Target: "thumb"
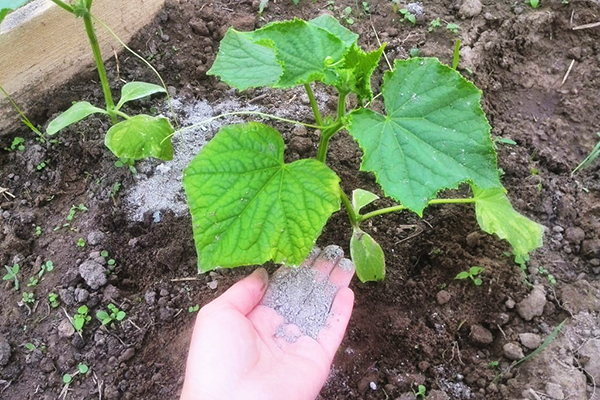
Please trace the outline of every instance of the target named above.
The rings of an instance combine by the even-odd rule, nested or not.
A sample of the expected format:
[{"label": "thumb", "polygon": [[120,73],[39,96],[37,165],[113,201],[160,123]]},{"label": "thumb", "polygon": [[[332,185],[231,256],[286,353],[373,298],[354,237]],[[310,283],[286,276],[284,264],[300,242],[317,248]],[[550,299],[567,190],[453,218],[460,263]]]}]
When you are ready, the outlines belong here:
[{"label": "thumb", "polygon": [[268,285],[268,272],[263,268],[259,268],[250,275],[236,283],[218,298],[211,303],[211,306],[233,308],[245,315],[254,309],[262,299]]}]

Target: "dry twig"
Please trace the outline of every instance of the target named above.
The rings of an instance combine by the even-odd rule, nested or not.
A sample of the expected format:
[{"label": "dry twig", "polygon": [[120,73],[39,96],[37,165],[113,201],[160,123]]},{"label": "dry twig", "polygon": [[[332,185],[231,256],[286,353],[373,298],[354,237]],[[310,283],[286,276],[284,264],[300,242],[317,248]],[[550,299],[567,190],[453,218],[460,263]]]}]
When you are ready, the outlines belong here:
[{"label": "dry twig", "polygon": [[573,59],[570,64],[568,69],[561,83],[561,85],[564,85],[572,69],[575,62],[575,60]]},{"label": "dry twig", "polygon": [[572,30],[577,30],[593,28],[598,27],[600,26],[600,20],[599,22],[591,23],[577,26],[572,28]]}]

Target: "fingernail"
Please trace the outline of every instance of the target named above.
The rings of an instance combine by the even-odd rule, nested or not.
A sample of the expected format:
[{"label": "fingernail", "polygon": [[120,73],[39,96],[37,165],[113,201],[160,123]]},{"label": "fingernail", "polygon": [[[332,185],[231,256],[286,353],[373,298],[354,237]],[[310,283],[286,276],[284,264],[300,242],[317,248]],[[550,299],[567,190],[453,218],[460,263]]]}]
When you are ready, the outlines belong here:
[{"label": "fingernail", "polygon": [[268,272],[263,267],[256,269],[253,273],[253,275],[255,275],[262,281],[263,285],[262,289],[266,289],[267,284],[268,286],[269,277]]},{"label": "fingernail", "polygon": [[343,258],[338,264],[337,266],[342,270],[346,272],[350,272],[354,270],[355,267],[353,263],[350,259],[346,258]]},{"label": "fingernail", "polygon": [[306,259],[305,264],[311,264],[321,252],[321,248],[317,246],[314,246],[309,254]]},{"label": "fingernail", "polygon": [[338,260],[344,256],[344,253],[342,248],[336,245],[331,245],[326,247],[321,251],[321,252],[317,258],[317,259],[322,260],[329,261],[333,261],[334,263],[338,262]]}]

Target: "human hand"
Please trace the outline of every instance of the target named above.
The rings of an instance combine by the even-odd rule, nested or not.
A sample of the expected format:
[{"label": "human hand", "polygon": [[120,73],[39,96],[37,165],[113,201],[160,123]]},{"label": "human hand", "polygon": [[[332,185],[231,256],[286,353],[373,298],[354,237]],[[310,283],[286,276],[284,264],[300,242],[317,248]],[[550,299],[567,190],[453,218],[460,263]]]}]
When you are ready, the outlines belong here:
[{"label": "human hand", "polygon": [[343,252],[338,246],[329,246],[321,252],[313,251],[302,267],[294,268],[283,267],[275,273],[269,286],[267,273],[262,267],[235,284],[221,296],[202,308],[198,313],[191,342],[181,400],[209,399],[228,400],[311,400],[316,398],[329,374],[333,358],[342,340],[353,308],[354,294],[348,286],[354,273],[354,265],[343,257]]}]

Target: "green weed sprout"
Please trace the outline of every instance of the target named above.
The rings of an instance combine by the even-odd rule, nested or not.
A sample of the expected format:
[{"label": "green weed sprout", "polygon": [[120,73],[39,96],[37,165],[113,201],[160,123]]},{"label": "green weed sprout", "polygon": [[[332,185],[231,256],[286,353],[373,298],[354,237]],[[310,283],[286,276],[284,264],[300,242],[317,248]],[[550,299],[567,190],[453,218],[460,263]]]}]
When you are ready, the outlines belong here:
[{"label": "green weed sprout", "polygon": [[345,7],[340,17],[349,25],[353,25],[355,21],[354,20],[351,16],[352,10],[352,8],[348,6],[349,7]]},{"label": "green weed sprout", "polygon": [[67,385],[71,383],[73,381],[74,377],[80,374],[82,375],[86,374],[89,370],[89,367],[85,364],[80,362],[77,366],[77,370],[74,374],[66,373],[63,376],[63,382]]},{"label": "green weed sprout", "polygon": [[540,267],[539,266],[538,271],[541,276],[545,276],[550,284],[555,285],[556,285],[557,282],[555,277],[546,269],[542,267]]},{"label": "green weed sprout", "polygon": [[481,267],[476,266],[472,266],[468,271],[463,271],[458,274],[455,278],[457,280],[471,279],[472,282],[477,286],[483,285],[482,284],[482,280],[479,276],[485,269]]},{"label": "green weed sprout", "polygon": [[77,312],[73,317],[73,325],[76,331],[80,333],[82,332],[84,326],[87,322],[91,321],[91,317],[88,314],[88,307],[84,305],[78,308]]},{"label": "green weed sprout", "polygon": [[417,390],[418,391],[415,391],[413,390],[416,399],[423,400],[426,398],[426,387],[423,385],[418,385]]},{"label": "green weed sprout", "polygon": [[104,250],[102,251],[101,252],[101,256],[107,259],[107,263],[109,266],[113,266],[117,263],[116,262],[113,258],[109,258],[109,254],[108,251]]},{"label": "green weed sprout", "polygon": [[7,270],[7,274],[3,276],[3,281],[13,280],[14,284],[14,288],[16,292],[17,291],[19,290],[19,284],[18,275],[20,268],[19,264],[15,263],[12,267],[6,266],[3,267]]},{"label": "green weed sprout", "polygon": [[441,19],[439,18],[435,18],[435,19],[431,21],[428,28],[428,32],[432,32],[437,28],[441,27]]},{"label": "green weed sprout", "polygon": [[[590,166],[600,155],[600,140],[595,146],[587,157],[571,172],[571,175],[573,175],[579,171]],[[600,132],[597,132],[597,136],[600,137]]]},{"label": "green weed sprout", "polygon": [[77,242],[76,243],[78,247],[84,248],[86,245],[86,243],[84,239],[82,238],[78,238]]},{"label": "green weed sprout", "polygon": [[72,221],[74,218],[77,212],[87,212],[88,208],[82,203],[78,204],[80,205],[75,205],[71,206],[71,207],[68,214],[66,218],[67,221]]},{"label": "green weed sprout", "polygon": [[446,28],[449,31],[457,35],[460,28],[461,27],[457,24],[453,23],[447,23]]},{"label": "green weed sprout", "polygon": [[98,72],[105,100],[105,108],[100,108],[84,101],[76,102],[67,110],[50,122],[46,130],[49,135],[53,135],[64,128],[94,114],[102,114],[108,116],[113,126],[106,133],[105,144],[114,155],[119,158],[133,161],[145,158],[154,157],[164,160],[171,160],[173,156],[173,148],[170,138],[175,131],[167,118],[142,114],[133,116],[128,115],[122,111],[122,106],[128,102],[140,99],[158,93],[167,93],[162,86],[144,82],[128,82],[122,87],[120,100],[115,104],[112,96],[95,31],[91,10],[92,0],[75,0],[72,5],[59,0],[52,0],[56,5],[78,17],[83,19],[84,24]]},{"label": "green weed sprout", "polygon": [[196,305],[188,307],[188,312],[191,313],[199,311],[200,307],[197,303]]},{"label": "green weed sprout", "polygon": [[59,304],[59,297],[57,293],[53,293],[53,292],[48,294],[48,302],[51,308],[58,308]]},{"label": "green weed sprout", "polygon": [[36,346],[32,343],[28,343],[30,342],[24,344],[25,349],[31,352],[35,350],[36,350]]},{"label": "green weed sprout", "polygon": [[415,23],[416,25],[416,16],[413,14],[407,9],[406,8],[403,8],[398,10],[398,11],[403,17],[403,19],[408,21],[414,25]]},{"label": "green weed sprout", "polygon": [[96,318],[101,321],[102,325],[107,325],[114,321],[122,321],[126,317],[126,313],[111,303],[107,304],[108,312],[104,310],[101,310],[96,313]]},{"label": "green weed sprout", "polygon": [[40,270],[37,275],[29,278],[29,283],[26,285],[29,287],[36,287],[41,280],[46,272],[49,272],[54,270],[54,266],[53,261],[49,260],[47,261],[41,265]]},{"label": "green weed sprout", "polygon": [[25,139],[21,137],[15,137],[12,142],[10,146],[11,147],[4,147],[4,150],[9,152],[17,150],[20,151],[24,151],[25,149]]},{"label": "green weed sprout", "polygon": [[34,293],[30,292],[23,292],[22,295],[22,302],[25,304],[33,304],[35,301],[35,297]]},{"label": "green weed sprout", "polygon": [[540,1],[538,0],[529,0],[529,4],[533,9],[537,9],[539,7]]},{"label": "green weed sprout", "polygon": [[[230,268],[272,261],[290,266],[300,265],[312,249],[328,219],[343,206],[352,227],[350,250],[360,281],[377,281],[385,278],[385,257],[382,247],[361,226],[367,220],[394,212],[409,211],[421,217],[426,206],[443,204],[474,204],[477,221],[483,230],[507,240],[512,245],[515,261],[526,261],[531,251],[542,245],[543,227],[514,211],[500,180],[490,126],[481,107],[481,92],[458,72],[435,59],[418,57],[395,61],[392,70],[385,73],[381,89],[385,111],[368,109],[374,96],[371,84],[372,74],[379,64],[385,45],[368,53],[358,46],[358,36],[327,14],[309,21],[299,19],[271,23],[251,32],[239,32],[231,27],[225,34],[213,66],[208,72],[240,91],[256,87],[287,89],[304,86],[315,123],[300,123],[319,131],[320,137],[316,157],[285,163],[285,145],[280,132],[265,124],[254,122],[224,126],[190,163],[184,172],[183,183],[191,213],[199,270],[207,272],[217,267]],[[378,201],[378,195],[362,189],[355,189],[349,197],[340,187],[340,177],[326,165],[330,139],[341,130],[346,130],[362,149],[363,155],[360,170],[372,172],[385,195],[397,204],[363,213],[362,208]],[[338,107],[333,115],[322,116],[311,85],[324,83],[338,92]],[[439,198],[437,194],[446,189],[455,189],[466,183],[472,191],[468,197]],[[355,97],[356,108],[348,109],[347,98]]]}]

